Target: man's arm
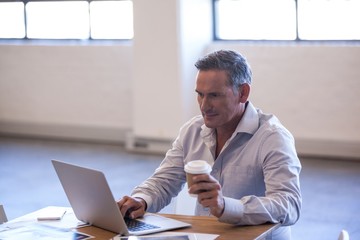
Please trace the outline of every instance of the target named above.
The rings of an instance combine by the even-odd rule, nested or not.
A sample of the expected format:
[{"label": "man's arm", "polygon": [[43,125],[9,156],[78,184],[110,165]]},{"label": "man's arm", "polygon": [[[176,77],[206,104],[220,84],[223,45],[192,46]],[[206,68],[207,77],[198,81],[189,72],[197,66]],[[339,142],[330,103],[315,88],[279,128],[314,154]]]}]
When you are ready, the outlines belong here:
[{"label": "man's arm", "polygon": [[292,225],[297,221],[300,215],[301,205],[301,196],[299,179],[299,175],[301,170],[301,166],[294,147],[292,136],[284,132],[278,131],[271,133],[264,138],[264,142],[260,145],[258,157],[262,165],[265,187],[265,195],[261,196],[250,195],[242,197],[241,199],[225,198],[225,207],[223,215],[218,219],[221,221],[235,224],[248,225],[260,224],[267,222],[281,223],[284,225]]}]

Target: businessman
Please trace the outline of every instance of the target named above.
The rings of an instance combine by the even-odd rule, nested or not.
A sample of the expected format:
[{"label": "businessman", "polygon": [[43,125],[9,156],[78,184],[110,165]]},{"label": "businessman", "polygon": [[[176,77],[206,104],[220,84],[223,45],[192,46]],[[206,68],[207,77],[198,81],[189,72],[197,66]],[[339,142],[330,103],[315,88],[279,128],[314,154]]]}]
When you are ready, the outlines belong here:
[{"label": "businessman", "polygon": [[200,159],[206,160],[213,168],[210,174],[195,175],[192,180],[196,183],[187,190],[192,194],[197,194],[196,215],[214,215],[219,221],[237,225],[252,225],[261,224],[266,222],[281,223],[281,227],[274,231],[267,239],[291,239],[290,225],[295,224],[299,218],[302,202],[299,177],[301,165],[296,152],[293,136],[280,122],[274,115],[264,113],[253,105],[249,99],[252,79],[252,72],[247,61],[240,53],[229,50],[220,50],[209,54],[195,62],[197,70],[195,89],[201,115],[194,117],[182,126],[176,139],[160,165],[152,176],[134,189],[130,196],[125,196],[117,202],[123,215],[128,215],[133,218],[141,217],[146,211],[157,212],[169,204],[172,198],[177,196],[186,181],[184,165],[190,161]]}]

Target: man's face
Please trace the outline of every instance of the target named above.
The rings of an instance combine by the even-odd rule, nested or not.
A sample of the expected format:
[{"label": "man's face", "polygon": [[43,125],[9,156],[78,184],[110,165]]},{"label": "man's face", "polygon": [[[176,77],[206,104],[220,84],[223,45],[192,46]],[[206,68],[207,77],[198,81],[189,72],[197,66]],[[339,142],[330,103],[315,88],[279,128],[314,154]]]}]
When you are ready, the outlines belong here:
[{"label": "man's face", "polygon": [[242,114],[240,104],[240,92],[236,91],[234,92],[232,87],[228,85],[227,75],[225,71],[217,70],[209,70],[205,71],[199,71],[197,75],[196,87],[196,91],[198,95],[197,98],[202,115],[206,126],[210,128],[232,128],[239,120]]}]

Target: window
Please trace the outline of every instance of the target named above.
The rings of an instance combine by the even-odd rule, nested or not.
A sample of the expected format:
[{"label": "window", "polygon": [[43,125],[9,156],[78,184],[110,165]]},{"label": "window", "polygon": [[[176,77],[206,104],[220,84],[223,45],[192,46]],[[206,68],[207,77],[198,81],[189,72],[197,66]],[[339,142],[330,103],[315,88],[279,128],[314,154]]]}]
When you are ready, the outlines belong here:
[{"label": "window", "polygon": [[27,34],[27,38],[48,39],[85,39],[89,37],[89,18],[88,3],[81,1],[71,1],[65,2],[30,2],[26,4]]},{"label": "window", "polygon": [[216,36],[221,39],[254,39],[258,40],[265,39],[271,39],[292,40],[296,38],[296,19],[295,2],[287,0],[279,0],[275,1],[267,0],[218,0],[216,3],[216,15],[217,19],[216,26]]},{"label": "window", "polygon": [[91,38],[96,39],[129,39],[133,38],[133,16],[132,1],[113,1],[109,2],[101,1],[92,1],[90,4],[90,16],[91,34]]},{"label": "window", "polygon": [[360,0],[214,0],[215,26],[215,39],[226,40],[332,40],[360,40],[360,29],[358,26],[360,22]]},{"label": "window", "polygon": [[0,2],[0,38],[11,38],[20,39],[24,38],[33,39],[129,39],[133,38],[133,18],[132,1],[128,0],[100,1],[53,1],[40,1]]},{"label": "window", "polygon": [[298,0],[299,28],[299,38],[307,40],[360,40],[360,1],[358,0]]},{"label": "window", "polygon": [[24,10],[24,4],[21,2],[0,2],[0,38],[24,38],[25,36],[25,28],[24,21],[25,23]]}]

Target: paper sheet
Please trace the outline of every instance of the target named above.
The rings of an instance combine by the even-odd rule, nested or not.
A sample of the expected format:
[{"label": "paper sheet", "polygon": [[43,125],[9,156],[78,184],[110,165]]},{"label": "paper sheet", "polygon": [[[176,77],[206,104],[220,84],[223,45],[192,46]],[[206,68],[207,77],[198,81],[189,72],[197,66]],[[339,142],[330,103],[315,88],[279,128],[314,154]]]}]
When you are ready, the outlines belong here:
[{"label": "paper sheet", "polygon": [[0,231],[0,239],[3,240],[47,240],[51,239],[64,240],[72,240],[74,239],[83,240],[92,238],[92,236],[83,233],[75,232],[71,230],[56,228],[48,226],[43,225],[38,223],[34,223],[30,224],[21,225],[11,228],[6,228],[8,229],[2,228]]}]

